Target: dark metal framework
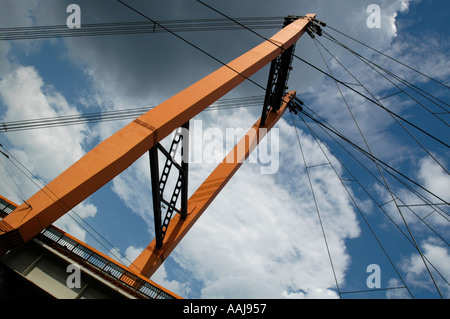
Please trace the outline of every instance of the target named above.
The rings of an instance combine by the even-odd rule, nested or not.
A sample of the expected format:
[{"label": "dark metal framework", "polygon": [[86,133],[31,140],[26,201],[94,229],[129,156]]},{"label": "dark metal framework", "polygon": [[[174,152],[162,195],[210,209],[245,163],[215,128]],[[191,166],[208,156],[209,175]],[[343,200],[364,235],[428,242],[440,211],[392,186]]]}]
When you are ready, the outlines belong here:
[{"label": "dark metal framework", "polygon": [[[188,170],[189,148],[189,121],[176,130],[169,151],[168,151],[159,143],[149,150],[151,179],[155,230],[156,248],[161,248],[163,244],[163,240],[169,223],[174,212],[179,213],[182,219],[186,219],[187,213],[188,189]],[[176,179],[176,183],[173,189],[172,194],[169,200],[164,199],[164,191],[168,181],[170,172],[174,166],[178,171],[178,175]],[[159,159],[158,150],[166,157],[166,160],[162,172],[159,171]],[[181,165],[175,159],[178,149],[181,144]],[[177,202],[181,194],[181,203],[180,208],[177,208]],[[162,219],[163,212],[165,212],[164,219]]]},{"label": "dark metal framework", "polygon": [[[295,48],[295,43],[290,48],[286,50],[275,59],[271,63],[265,98],[261,118],[261,126],[264,126],[269,111],[273,111],[275,112],[279,110],[282,102],[282,99],[288,89],[287,86],[290,70],[292,69],[292,61]],[[283,28],[301,17],[300,16],[286,16]]]}]

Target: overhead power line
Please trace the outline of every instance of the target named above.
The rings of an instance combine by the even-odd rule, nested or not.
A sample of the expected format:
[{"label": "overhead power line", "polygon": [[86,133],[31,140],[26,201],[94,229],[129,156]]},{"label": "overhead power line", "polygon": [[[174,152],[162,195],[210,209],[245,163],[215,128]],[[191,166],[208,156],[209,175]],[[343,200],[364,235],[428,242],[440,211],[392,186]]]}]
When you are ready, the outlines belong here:
[{"label": "overhead power line", "polygon": [[[132,119],[136,118],[153,108],[155,106],[144,107],[118,110],[98,112],[61,116],[20,120],[4,122],[0,123],[0,133],[46,128],[101,122]],[[248,107],[260,107],[264,101],[264,96],[252,96],[248,97],[224,99],[219,100],[206,109],[205,111],[221,110]]]},{"label": "overhead power line", "polygon": [[387,58],[411,70],[419,74],[440,85],[446,88],[450,89],[450,86],[449,86],[434,78],[412,67],[397,59],[390,56],[385,53],[380,51],[365,43],[353,37],[348,35],[343,32],[336,29],[328,25],[327,26],[327,27],[336,32],[360,44]]},{"label": "overhead power line", "polygon": [[[0,28],[0,40],[13,40],[36,39],[74,37],[97,36],[137,34],[144,34],[172,32],[224,31],[237,30],[245,29],[241,26],[225,18],[220,19],[201,19],[167,20],[131,22],[103,23],[84,24],[79,28],[68,28],[67,25],[55,25],[22,27]],[[261,17],[237,18],[236,20],[255,29],[279,29],[283,23],[284,17],[272,16],[274,17]]]}]

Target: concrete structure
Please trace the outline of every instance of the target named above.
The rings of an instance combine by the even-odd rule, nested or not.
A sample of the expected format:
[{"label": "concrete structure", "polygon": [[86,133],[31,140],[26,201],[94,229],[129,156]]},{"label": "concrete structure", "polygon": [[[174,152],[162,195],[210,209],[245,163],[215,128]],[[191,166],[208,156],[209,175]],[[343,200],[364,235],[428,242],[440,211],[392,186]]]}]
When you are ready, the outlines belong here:
[{"label": "concrete structure", "polygon": [[[114,262],[109,258],[54,226],[50,226],[32,240],[8,252],[2,259],[0,263],[0,298],[55,299],[173,299],[179,297],[148,279],[132,273],[129,269],[118,262]],[[0,220],[16,208],[15,204],[0,196]]]}]

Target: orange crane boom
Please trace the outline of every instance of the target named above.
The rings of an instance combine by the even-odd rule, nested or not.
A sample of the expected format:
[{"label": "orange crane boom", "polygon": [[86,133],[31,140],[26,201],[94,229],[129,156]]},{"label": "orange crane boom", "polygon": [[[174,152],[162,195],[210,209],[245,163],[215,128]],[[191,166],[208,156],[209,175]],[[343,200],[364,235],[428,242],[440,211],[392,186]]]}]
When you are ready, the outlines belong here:
[{"label": "orange crane boom", "polygon": [[[7,216],[0,223],[0,257],[14,247],[30,240],[127,168],[144,154],[156,146],[176,129],[186,124],[191,119],[270,62],[289,50],[306,31],[311,19],[315,18],[316,14],[309,14],[290,23],[269,39],[159,105],[133,121],[99,144]],[[189,200],[184,214],[172,222],[167,229],[166,243],[156,246],[151,244],[132,265],[145,275],[151,275],[173,249],[242,163],[221,163],[218,167]],[[272,128],[286,109],[288,101],[284,101],[279,107],[270,109],[262,117],[262,127]],[[247,134],[255,142],[246,147],[245,157],[259,142],[262,136]],[[261,124],[259,120],[254,126],[259,128]]]}]

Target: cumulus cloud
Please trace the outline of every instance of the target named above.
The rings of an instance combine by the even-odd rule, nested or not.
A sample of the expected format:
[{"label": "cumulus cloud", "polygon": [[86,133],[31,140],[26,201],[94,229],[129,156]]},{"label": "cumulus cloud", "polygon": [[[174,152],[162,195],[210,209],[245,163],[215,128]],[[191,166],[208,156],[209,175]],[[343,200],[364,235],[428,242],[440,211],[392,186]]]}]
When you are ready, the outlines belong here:
[{"label": "cumulus cloud", "polygon": [[[84,154],[83,143],[86,138],[86,126],[60,127],[50,131],[40,131],[38,135],[32,131],[12,132],[4,135],[12,146],[9,151],[14,157],[13,161],[17,162],[15,166],[9,164],[8,172],[2,171],[2,180],[6,180],[10,186],[3,184],[0,187],[1,194],[8,194],[19,204],[39,190],[39,188],[55,177]],[[51,87],[46,85],[34,67],[18,66],[0,81],[0,96],[6,109],[2,120],[7,121],[22,119],[34,119],[44,117],[52,117],[78,113],[75,107],[69,105],[65,98]],[[86,235],[85,231],[67,215],[56,222],[58,226],[83,240]],[[84,218],[95,216],[96,208],[93,204],[82,203],[73,210],[77,212],[79,217]],[[22,166],[27,167],[20,170],[14,168]]]},{"label": "cumulus cloud", "polygon": [[[431,158],[427,157],[420,160],[419,165],[420,165],[419,176],[420,180],[423,181],[425,187],[432,192],[444,200],[448,202],[450,201],[450,178],[448,174]],[[439,162],[443,162],[445,167],[445,162],[441,161]]]},{"label": "cumulus cloud", "polygon": [[[46,87],[42,79],[33,67],[18,67],[0,82],[0,91],[1,97],[7,109],[3,117],[4,122],[26,118],[31,119],[61,116],[71,114],[79,114],[76,109],[70,106],[62,95],[55,91],[50,87]],[[33,156],[34,167],[30,167],[34,172],[38,171],[41,176],[47,179],[54,178],[76,159],[84,154],[81,144],[86,137],[83,131],[84,127],[60,127],[53,130],[41,131],[37,134],[31,131],[10,133],[6,136],[22,149]]]},{"label": "cumulus cloud", "polygon": [[[427,260],[428,266],[439,289],[444,296],[444,298],[450,298],[450,289],[447,283],[441,278],[449,278],[450,274],[448,266],[450,262],[450,256],[448,248],[443,246],[443,245],[435,240],[430,238],[422,243],[421,248],[423,254]],[[435,293],[436,293],[436,289],[425,266],[423,259],[418,253],[416,253],[404,258],[399,267],[407,273],[406,281],[409,285],[424,288]]]},{"label": "cumulus cloud", "polygon": [[83,220],[95,217],[97,211],[97,207],[93,204],[86,202],[82,202],[66,214],[57,220],[54,224],[56,226],[80,240],[86,242],[87,238],[87,234],[85,225],[83,224]]},{"label": "cumulus cloud", "polygon": [[[218,298],[229,298],[255,296],[275,298],[280,297],[328,297],[337,295],[333,289],[335,284],[316,210],[306,178],[303,164],[299,162],[300,154],[294,128],[283,119],[277,127],[279,131],[280,169],[275,175],[261,175],[258,163],[245,163],[173,253],[172,257],[177,266],[184,269],[194,280],[202,283],[201,297]],[[345,282],[345,272],[351,261],[345,246],[345,240],[359,236],[359,226],[349,198],[334,170],[329,165],[311,170],[314,188],[332,256],[339,281]],[[114,189],[134,212],[142,215],[152,229],[151,202],[146,192],[139,191],[149,187],[148,158],[144,157],[114,180]],[[233,114],[228,114],[220,118],[208,113],[199,117],[203,129],[216,128],[225,134],[227,128],[248,128],[255,119],[248,110],[240,110]],[[310,136],[300,132],[302,142],[309,165],[324,163],[327,159],[320,148]],[[194,191],[218,163],[191,163],[190,174],[190,194]],[[187,279],[179,283],[179,289],[194,284]],[[160,284],[160,275],[151,278]],[[230,141],[222,140],[224,148]],[[245,195],[236,198],[236,193]],[[342,167],[336,166],[340,172]]]}]

